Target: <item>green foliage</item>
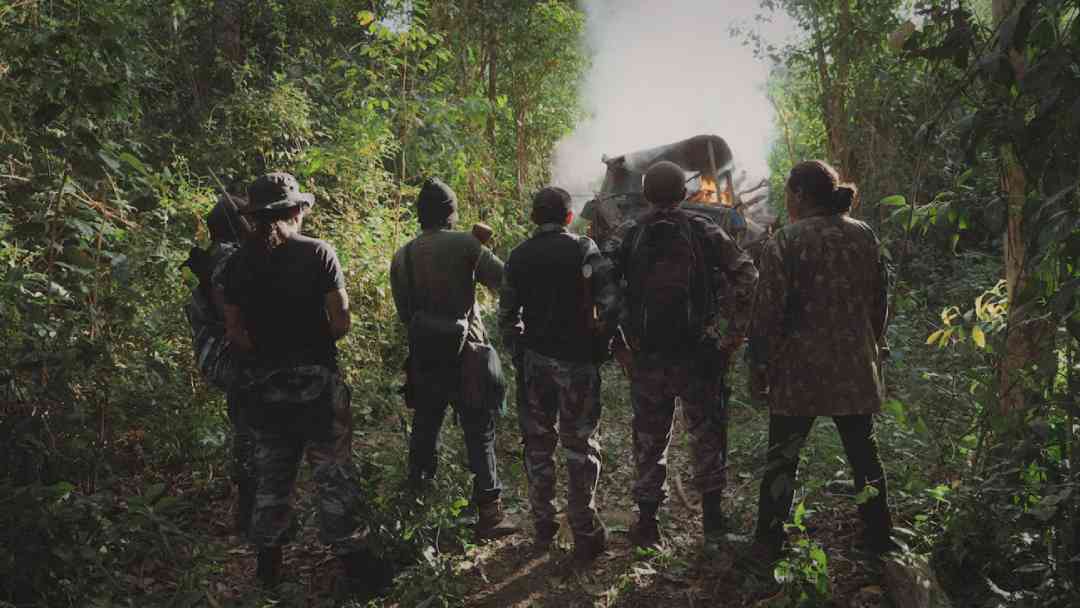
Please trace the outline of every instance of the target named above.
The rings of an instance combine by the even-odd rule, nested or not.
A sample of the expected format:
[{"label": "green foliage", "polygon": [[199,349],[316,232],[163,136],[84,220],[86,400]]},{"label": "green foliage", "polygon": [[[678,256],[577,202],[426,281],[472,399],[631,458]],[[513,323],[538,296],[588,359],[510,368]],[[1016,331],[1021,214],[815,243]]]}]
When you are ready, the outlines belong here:
[{"label": "green foliage", "polygon": [[[507,3],[493,26],[525,34],[488,49],[488,30],[474,28],[484,7],[453,8],[444,3],[354,0],[278,2],[64,2],[0,5],[0,248],[0,394],[3,407],[0,520],[11,535],[1,577],[0,598],[22,605],[88,605],[113,601],[162,606],[172,600],[125,578],[124,569],[138,562],[184,563],[195,573],[206,565],[188,551],[194,539],[166,526],[159,510],[167,503],[178,522],[191,518],[191,497],[140,501],[127,480],[180,476],[201,491],[208,475],[222,477],[229,433],[220,397],[203,386],[194,369],[183,310],[191,280],[177,269],[191,247],[206,244],[205,217],[223,186],[236,190],[265,170],[291,170],[319,200],[304,230],[333,242],[343,263],[354,312],[353,332],[340,344],[342,364],[354,389],[356,426],[363,429],[398,413],[397,376],[405,352],[386,279],[391,255],[416,229],[410,201],[423,177],[439,174],[461,193],[463,221],[484,219],[495,227],[503,250],[528,231],[526,214],[509,200],[544,180],[550,150],[577,118],[576,83],[585,64],[577,43],[584,16],[569,2]],[[440,585],[450,603],[461,596],[443,570],[450,562],[441,554],[424,558],[426,548],[462,539],[460,500],[452,509],[434,501],[401,511],[388,487],[403,464],[397,451],[389,461],[366,453],[373,479],[371,525],[392,560],[418,564],[418,590]],[[527,90],[510,76],[500,79],[491,98],[482,73],[493,60],[504,75],[543,71]],[[168,570],[178,598],[200,593],[198,577]],[[467,495],[456,485],[439,492]]]},{"label": "green foliage", "polygon": [[791,523],[785,525],[785,531],[795,534],[788,557],[777,563],[774,573],[775,580],[784,585],[785,593],[791,606],[806,607],[829,605],[832,595],[829,580],[828,559],[824,550],[807,536],[804,520],[808,513],[804,503],[800,501],[795,508]]}]

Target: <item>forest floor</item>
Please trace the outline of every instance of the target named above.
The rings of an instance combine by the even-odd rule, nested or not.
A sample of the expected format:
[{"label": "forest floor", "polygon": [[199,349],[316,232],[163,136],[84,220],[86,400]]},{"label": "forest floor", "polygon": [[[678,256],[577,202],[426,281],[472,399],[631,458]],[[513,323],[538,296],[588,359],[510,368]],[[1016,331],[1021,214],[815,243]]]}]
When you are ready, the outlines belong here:
[{"label": "forest floor", "polygon": [[[519,436],[512,408],[499,420],[498,453],[506,508],[522,525],[522,532],[496,542],[450,548],[452,566],[441,574],[401,577],[393,593],[378,606],[636,606],[787,606],[791,594],[815,584],[811,562],[793,557],[795,580],[783,586],[749,575],[738,559],[748,545],[734,540],[724,550],[706,555],[703,550],[699,498],[690,485],[689,444],[681,419],[677,419],[669,456],[669,499],[663,506],[660,523],[667,542],[664,551],[643,553],[631,546],[627,533],[637,514],[629,491],[634,478],[628,383],[613,365],[604,371],[602,434],[603,466],[596,503],[611,533],[608,550],[587,570],[570,568],[571,539],[565,522],[554,549],[541,553],[532,548],[526,484],[520,463]],[[935,370],[958,364],[952,351],[924,348],[923,342],[932,325],[925,307],[912,316],[899,315],[892,330],[893,382],[885,413],[877,418],[880,449],[890,480],[890,501],[895,519],[913,550],[926,553],[930,534],[941,531],[934,512],[951,480],[948,461],[956,455],[951,437],[963,436],[971,419],[953,407],[962,396],[962,378],[935,376]],[[818,420],[802,453],[801,486],[795,501],[805,504],[804,538],[824,551],[828,605],[856,608],[892,606],[878,566],[863,559],[854,547],[861,529],[853,496],[830,490],[851,477],[837,432],[830,420]],[[212,540],[203,550],[213,557],[205,575],[207,604],[214,606],[331,606],[338,567],[331,554],[317,542],[310,500],[311,480],[302,480],[298,497],[301,535],[285,554],[286,584],[270,596],[253,587],[254,553],[230,535],[232,500],[225,490],[191,525]],[[733,374],[734,397],[730,408],[728,509],[733,533],[749,536],[753,532],[762,459],[767,439],[767,412],[748,404],[742,365]],[[403,417],[396,412],[358,434],[357,453],[400,469],[404,461]],[[461,431],[449,418],[443,432],[442,469],[465,479]],[[559,488],[560,506],[565,506],[565,488]],[[560,485],[565,484],[565,470],[560,462]]]}]

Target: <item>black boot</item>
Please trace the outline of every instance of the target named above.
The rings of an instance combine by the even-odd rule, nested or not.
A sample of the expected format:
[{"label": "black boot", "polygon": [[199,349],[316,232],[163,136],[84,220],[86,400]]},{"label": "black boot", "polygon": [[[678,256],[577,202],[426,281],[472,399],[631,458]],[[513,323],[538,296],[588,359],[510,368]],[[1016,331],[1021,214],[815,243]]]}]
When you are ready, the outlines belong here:
[{"label": "black boot", "polygon": [[557,536],[560,529],[560,524],[558,520],[552,521],[536,521],[535,526],[534,547],[539,551],[547,551],[551,546]]},{"label": "black boot", "polygon": [[702,495],[702,514],[705,548],[716,548],[723,540],[724,535],[727,530],[727,523],[725,515],[722,509],[722,491],[714,491]]},{"label": "black boot", "polygon": [[595,517],[593,530],[589,534],[575,535],[574,541],[573,560],[575,567],[581,567],[587,566],[606,550],[608,539],[608,532],[606,527],[600,519]]},{"label": "black boot", "polygon": [[661,548],[661,540],[657,515],[660,506],[659,502],[644,501],[639,503],[639,519],[630,531],[630,537],[635,546],[640,548],[657,550]]},{"label": "black boot", "polygon": [[338,582],[337,593],[340,600],[349,597],[364,601],[370,600],[387,592],[392,584],[394,575],[392,567],[389,562],[381,558],[368,549],[364,548],[349,554],[342,555],[338,558],[344,570],[344,578]]},{"label": "black boot", "polygon": [[282,562],[282,551],[281,547],[272,547],[259,550],[257,557],[256,579],[258,580],[259,584],[266,588],[275,588],[280,582],[280,577]]},{"label": "black boot", "polygon": [[255,502],[255,484],[253,479],[242,479],[236,484],[237,494],[237,503],[235,517],[235,531],[237,535],[243,538],[247,537],[251,526]]}]

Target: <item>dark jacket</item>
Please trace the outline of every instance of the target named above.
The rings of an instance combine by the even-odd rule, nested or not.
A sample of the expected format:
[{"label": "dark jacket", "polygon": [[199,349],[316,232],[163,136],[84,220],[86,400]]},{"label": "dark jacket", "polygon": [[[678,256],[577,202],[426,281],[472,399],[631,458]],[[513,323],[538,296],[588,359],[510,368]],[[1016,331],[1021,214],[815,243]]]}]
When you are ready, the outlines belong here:
[{"label": "dark jacket", "polygon": [[[493,290],[499,289],[503,275],[503,262],[469,233],[442,229],[426,230],[395,253],[390,268],[390,282],[399,319],[407,325],[418,306],[423,306],[425,311],[451,319],[470,319],[470,340],[481,342],[487,341],[479,315],[474,313],[476,302],[476,284],[480,283]],[[412,258],[414,293],[410,292],[405,254],[408,249]]]},{"label": "dark jacket", "polygon": [[513,250],[508,260],[500,297],[499,326],[505,345],[512,350],[523,347],[549,357],[566,361],[584,362],[591,361],[594,355],[594,328],[589,325],[589,316],[595,309],[596,331],[614,327],[618,294],[611,272],[610,262],[602,256],[595,243],[587,237],[573,234],[560,224],[546,224],[539,227],[533,236]]}]

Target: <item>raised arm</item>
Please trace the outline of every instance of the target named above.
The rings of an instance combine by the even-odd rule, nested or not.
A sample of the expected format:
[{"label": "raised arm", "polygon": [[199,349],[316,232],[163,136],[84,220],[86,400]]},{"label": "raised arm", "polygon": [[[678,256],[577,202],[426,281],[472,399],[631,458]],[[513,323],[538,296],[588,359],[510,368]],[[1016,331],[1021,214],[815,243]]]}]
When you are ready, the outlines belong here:
[{"label": "raised arm", "polygon": [[493,253],[487,247],[481,247],[477,262],[476,271],[477,281],[488,288],[494,291],[498,291],[501,287],[503,282],[504,266],[503,262]]}]

